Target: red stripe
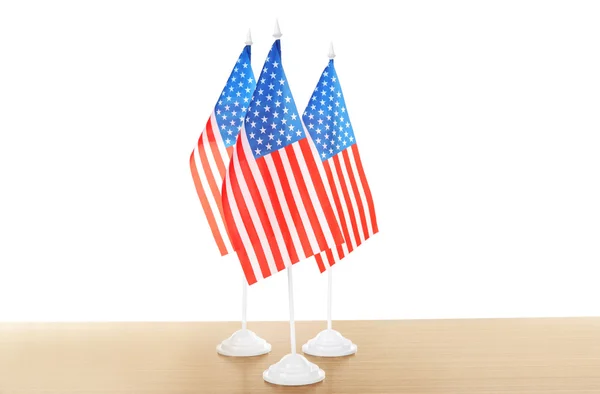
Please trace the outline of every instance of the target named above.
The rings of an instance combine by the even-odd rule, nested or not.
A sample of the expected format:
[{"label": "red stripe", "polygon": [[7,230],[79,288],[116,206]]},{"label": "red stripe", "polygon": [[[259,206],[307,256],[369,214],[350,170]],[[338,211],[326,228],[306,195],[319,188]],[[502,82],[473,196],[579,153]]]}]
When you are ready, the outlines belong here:
[{"label": "red stripe", "polygon": [[323,259],[320,252],[314,256],[317,263],[319,269],[321,273],[325,272],[326,270]]},{"label": "red stripe", "polygon": [[279,151],[274,151],[271,155],[277,173],[276,175],[280,181],[286,202],[289,209],[301,243],[303,250],[305,256],[310,256],[314,254],[312,251],[304,225],[301,219],[299,211],[293,196],[291,190],[286,171],[283,165]]},{"label": "red stripe", "polygon": [[259,157],[256,162],[266,187],[274,209],[275,214],[278,224],[283,236],[288,253],[292,262],[296,262],[299,261],[295,247],[292,241],[292,236],[281,207],[281,203],[274,185],[271,174],[264,159]]},{"label": "red stripe", "polygon": [[[201,182],[195,161],[194,154],[193,151],[190,157],[190,167],[196,190],[210,227],[212,233],[216,243],[222,256],[226,255],[228,252],[223,239],[222,235],[219,230],[215,217],[212,211],[205,192]],[[216,203],[220,205],[220,196]]]},{"label": "red stripe", "polygon": [[352,188],[359,213],[360,218],[365,241],[370,235],[368,230],[367,223],[365,213],[361,196],[355,179],[354,172],[350,163],[350,159],[346,148],[342,153],[347,172],[350,179],[351,186]]},{"label": "red stripe", "polygon": [[298,188],[305,210],[307,214],[313,231],[316,237],[317,242],[319,246],[319,250],[314,252],[322,251],[328,248],[327,242],[316,213],[315,209],[300,168],[299,164],[292,146],[288,145],[284,149],[287,155],[291,167],[294,180]]},{"label": "red stripe", "polygon": [[[328,160],[323,163],[328,181],[332,192],[332,197],[336,206],[337,211],[343,233],[344,235],[346,245],[347,244],[350,253],[354,247],[351,240],[349,232],[342,205],[341,199],[337,190],[332,171],[331,166],[331,162],[332,161]],[[339,256],[343,255],[343,251],[338,250]],[[342,179],[338,181],[342,184]],[[337,247],[341,249],[341,245]]]},{"label": "red stripe", "polygon": [[372,229],[374,234],[378,232],[378,228],[372,195],[368,184],[366,178],[359,153],[358,148],[356,144],[351,147],[357,168],[358,173],[365,195],[369,209],[371,220]]},{"label": "red stripe", "polygon": [[249,286],[257,282],[257,280],[248,257],[246,250],[242,248],[237,252],[239,260]]},{"label": "red stripe", "polygon": [[336,261],[333,254],[332,249],[329,249],[325,252],[327,257],[328,263],[330,267],[334,265],[336,262]]},{"label": "red stripe", "polygon": [[321,175],[317,167],[313,153],[309,145],[308,138],[304,138],[298,142],[302,152],[302,153],[318,197],[326,218],[331,233],[336,244],[344,243],[344,240],[334,213],[333,208],[326,192]]},{"label": "red stripe", "polygon": [[[235,169],[230,164],[230,169],[229,173],[231,186],[231,192],[235,199],[237,207],[233,208],[238,210],[251,243],[256,255],[263,277],[265,278],[271,275],[271,274],[263,248],[250,215],[248,211],[246,203],[240,190]],[[235,152],[241,151],[241,149]]]},{"label": "red stripe", "polygon": [[[248,165],[240,165],[241,170],[253,203],[252,206],[256,209],[262,228],[263,228],[278,271],[285,269],[285,264],[282,257],[281,251],[278,244],[265,206],[261,196],[260,192],[253,175]],[[245,155],[244,149],[239,151],[240,163],[246,163],[248,160]],[[254,158],[249,159],[254,161]]]},{"label": "red stripe", "polygon": [[226,150],[229,157],[230,158],[232,157],[234,149],[233,145],[228,147],[227,146]]},{"label": "red stripe", "polygon": [[352,230],[354,235],[357,247],[361,244],[361,240],[358,232],[358,228],[355,216],[355,213],[353,208],[345,179],[343,175],[338,155],[334,155],[332,159],[335,165],[337,175],[340,182],[341,187],[350,218]]},{"label": "red stripe", "polygon": [[224,178],[226,169],[222,159],[221,154],[218,148],[217,142],[212,128],[211,119],[209,119],[207,123],[206,128],[207,137],[209,144],[220,174],[222,180]]}]

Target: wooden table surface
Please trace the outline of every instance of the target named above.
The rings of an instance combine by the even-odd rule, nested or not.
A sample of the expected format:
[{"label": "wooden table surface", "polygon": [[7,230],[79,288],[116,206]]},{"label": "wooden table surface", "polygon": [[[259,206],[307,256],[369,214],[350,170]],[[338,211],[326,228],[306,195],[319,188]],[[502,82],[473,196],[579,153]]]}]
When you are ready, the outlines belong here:
[{"label": "wooden table surface", "polygon": [[[388,321],[334,321],[334,327],[358,344],[358,354],[340,359],[307,357],[326,371],[326,381],[310,386],[298,387],[274,386],[263,381],[261,372],[289,351],[289,326],[286,322],[249,323],[249,327],[271,343],[273,347],[271,354],[250,358],[230,358],[217,355],[215,345],[238,328],[239,323],[72,323],[0,324],[0,394],[53,393],[85,394],[300,393],[379,393],[416,393],[497,394],[503,393],[600,394],[600,318],[562,318],[556,319],[428,320]],[[323,322],[297,322],[298,347],[324,327]]]}]

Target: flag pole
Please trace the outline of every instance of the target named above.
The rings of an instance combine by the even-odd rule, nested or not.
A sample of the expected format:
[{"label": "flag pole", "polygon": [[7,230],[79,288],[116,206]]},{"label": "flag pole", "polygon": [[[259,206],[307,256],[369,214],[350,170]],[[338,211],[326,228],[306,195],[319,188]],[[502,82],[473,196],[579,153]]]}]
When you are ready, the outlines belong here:
[{"label": "flag pole", "polygon": [[[291,353],[286,355],[278,362],[272,365],[263,372],[263,379],[267,382],[278,385],[295,386],[308,385],[322,381],[325,377],[325,372],[315,364],[310,362],[303,355],[296,353],[296,343],[293,294],[293,264],[289,263],[287,265],[290,323],[290,337]],[[276,19],[273,37],[278,40],[282,37],[278,21]]]},{"label": "flag pole", "polygon": [[288,283],[289,301],[290,323],[290,334],[291,350],[291,354],[296,354],[296,344],[295,327],[294,312],[293,289],[293,282],[292,269],[293,265],[290,265],[287,270],[288,276]]},{"label": "flag pole", "polygon": [[[328,274],[327,314],[327,329],[320,332],[317,336],[310,340],[302,346],[303,353],[310,355],[324,357],[338,357],[351,355],[356,353],[358,347],[352,341],[344,337],[337,331],[332,329],[332,267],[329,263],[327,268]],[[336,55],[334,50],[332,41],[329,46],[328,57],[332,62]]]},{"label": "flag pole", "polygon": [[[217,347],[217,352],[222,355],[226,356],[243,357],[257,356],[271,352],[271,345],[263,339],[258,336],[252,331],[247,329],[247,293],[248,285],[244,274],[242,272],[242,311],[241,328],[235,332],[228,338],[222,341]],[[245,43],[248,47],[252,45],[251,33],[249,28]]]},{"label": "flag pole", "polygon": [[327,271],[328,271],[328,290],[327,311],[327,328],[328,330],[332,330],[332,267],[329,267]]},{"label": "flag pole", "polygon": [[246,316],[247,310],[247,288],[248,286],[246,280],[244,276],[242,276],[242,285],[243,289],[242,294],[242,329],[245,330],[247,329],[247,314]]}]

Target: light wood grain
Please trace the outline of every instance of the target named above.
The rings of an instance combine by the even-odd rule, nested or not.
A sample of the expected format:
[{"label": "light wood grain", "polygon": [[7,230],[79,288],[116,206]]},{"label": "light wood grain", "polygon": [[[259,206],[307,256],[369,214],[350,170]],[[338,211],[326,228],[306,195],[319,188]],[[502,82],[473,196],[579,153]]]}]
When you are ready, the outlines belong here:
[{"label": "light wood grain", "polygon": [[[239,327],[237,323],[78,323],[0,324],[0,393],[105,394],[278,393],[385,393],[528,394],[600,394],[600,318],[573,318],[566,319],[431,320],[415,321],[355,321],[335,322],[335,327],[359,345],[356,356],[337,359],[308,357],[326,371],[327,376],[324,382],[311,386],[295,388],[274,386],[262,381],[262,371],[282,357],[289,350],[288,323],[249,323],[249,327],[272,343],[273,351],[268,355],[251,358],[227,358],[216,354],[215,345]],[[324,322],[298,322],[297,327],[298,345],[302,344],[324,327]]]}]

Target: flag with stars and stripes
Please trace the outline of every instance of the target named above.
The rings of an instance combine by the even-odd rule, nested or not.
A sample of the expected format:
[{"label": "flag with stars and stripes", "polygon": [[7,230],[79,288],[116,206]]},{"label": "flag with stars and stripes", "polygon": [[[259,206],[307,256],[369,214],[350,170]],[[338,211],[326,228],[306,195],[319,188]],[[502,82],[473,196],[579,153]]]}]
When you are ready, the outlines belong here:
[{"label": "flag with stars and stripes", "polygon": [[324,164],[327,183],[331,191],[330,197],[342,230],[345,242],[315,256],[321,273],[341,259],[378,231],[377,221],[371,192],[366,178],[352,126],[350,122],[344,98],[334,65],[333,58],[323,72],[303,115],[303,120]]},{"label": "flag with stars and stripes", "polygon": [[196,190],[213,236],[221,255],[225,255],[234,251],[227,232],[223,216],[221,197],[221,190],[226,171],[229,164],[235,142],[250,103],[250,99],[256,86],[256,82],[251,67],[251,45],[246,45],[239,57],[234,67],[214,109],[207,122],[190,157],[190,167]]},{"label": "flag with stars and stripes", "polygon": [[290,90],[281,62],[280,40],[275,40],[263,67],[233,154],[223,187],[222,197],[225,220],[234,248],[238,255],[248,283],[252,284],[302,260],[343,242],[343,238],[321,176],[323,169],[316,150],[307,136]]}]

